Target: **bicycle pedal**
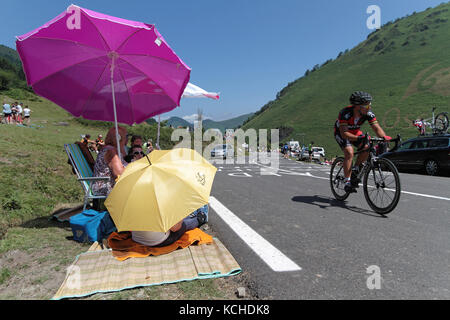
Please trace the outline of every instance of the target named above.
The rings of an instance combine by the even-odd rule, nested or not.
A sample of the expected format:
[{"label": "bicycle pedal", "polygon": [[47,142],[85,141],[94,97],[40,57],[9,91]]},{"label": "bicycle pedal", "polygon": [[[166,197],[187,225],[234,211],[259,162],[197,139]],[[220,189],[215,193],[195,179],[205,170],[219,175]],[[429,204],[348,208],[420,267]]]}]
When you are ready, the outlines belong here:
[{"label": "bicycle pedal", "polygon": [[357,191],[354,187],[347,185],[344,187],[345,192],[350,193],[357,193]]}]

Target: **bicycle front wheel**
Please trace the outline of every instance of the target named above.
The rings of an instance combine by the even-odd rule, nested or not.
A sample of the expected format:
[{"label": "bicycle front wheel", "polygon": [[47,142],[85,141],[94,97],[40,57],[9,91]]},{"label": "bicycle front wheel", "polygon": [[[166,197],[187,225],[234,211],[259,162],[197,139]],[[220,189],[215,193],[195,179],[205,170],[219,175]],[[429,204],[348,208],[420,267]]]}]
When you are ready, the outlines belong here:
[{"label": "bicycle front wheel", "polygon": [[347,199],[349,195],[349,193],[345,191],[344,186],[345,188],[345,181],[344,168],[343,166],[344,162],[344,158],[338,156],[333,163],[330,170],[330,182],[331,190],[335,198],[340,201],[343,201]]},{"label": "bicycle front wheel", "polygon": [[447,130],[449,125],[449,121],[448,116],[444,113],[439,113],[435,118],[435,130],[441,133],[445,133]]},{"label": "bicycle front wheel", "polygon": [[394,210],[398,203],[400,198],[401,190],[400,180],[397,168],[395,166],[391,161],[387,159],[380,158],[375,160],[373,166],[365,172],[363,180],[364,195],[370,207],[376,212],[384,215],[389,213]]}]

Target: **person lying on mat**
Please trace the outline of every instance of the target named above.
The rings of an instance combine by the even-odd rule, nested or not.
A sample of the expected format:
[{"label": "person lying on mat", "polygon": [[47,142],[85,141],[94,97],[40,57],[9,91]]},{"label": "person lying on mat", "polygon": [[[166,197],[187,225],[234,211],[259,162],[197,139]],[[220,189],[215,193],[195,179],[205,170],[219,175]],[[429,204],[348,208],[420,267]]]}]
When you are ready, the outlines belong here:
[{"label": "person lying on mat", "polygon": [[116,132],[114,126],[108,132],[105,139],[105,145],[97,156],[94,168],[94,177],[109,177],[109,181],[97,181],[92,184],[92,190],[95,195],[109,195],[115,183],[115,181],[123,172],[128,163],[124,160],[123,156],[125,153],[124,147],[128,141],[127,134],[127,130],[123,127],[118,126],[118,129],[120,137],[119,143],[121,150],[121,158],[120,160],[117,151],[117,146],[115,132]]},{"label": "person lying on mat", "polygon": [[132,235],[132,240],[136,242],[147,246],[154,247],[162,247],[167,246],[172,244],[179,239],[187,231],[192,230],[199,227],[208,221],[208,205],[205,206],[195,211],[187,217],[182,220],[175,225],[166,232],[140,231],[131,231]]}]

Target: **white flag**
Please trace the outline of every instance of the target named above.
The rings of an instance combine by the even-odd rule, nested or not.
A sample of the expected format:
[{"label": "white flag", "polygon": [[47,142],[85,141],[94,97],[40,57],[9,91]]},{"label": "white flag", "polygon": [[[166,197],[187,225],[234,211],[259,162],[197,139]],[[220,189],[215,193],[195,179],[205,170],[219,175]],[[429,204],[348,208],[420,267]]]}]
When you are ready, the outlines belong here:
[{"label": "white flag", "polygon": [[219,99],[219,93],[212,92],[208,92],[201,88],[191,83],[188,83],[183,93],[182,98],[203,98],[205,97],[217,100]]}]

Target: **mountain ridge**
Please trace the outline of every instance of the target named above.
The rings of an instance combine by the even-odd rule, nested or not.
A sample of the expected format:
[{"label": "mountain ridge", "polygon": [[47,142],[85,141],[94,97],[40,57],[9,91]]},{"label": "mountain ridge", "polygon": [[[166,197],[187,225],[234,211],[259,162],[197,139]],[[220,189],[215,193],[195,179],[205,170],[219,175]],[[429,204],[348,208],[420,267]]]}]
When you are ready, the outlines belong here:
[{"label": "mountain ridge", "polygon": [[[254,116],[244,123],[243,129],[263,129],[280,128],[283,133],[280,137],[280,141],[304,139],[306,144],[313,140],[316,145],[324,145],[333,155],[342,153],[333,138],[333,127],[339,110],[348,105],[348,99],[351,93],[358,90],[370,92],[374,96],[373,109],[380,123],[388,135],[395,136],[398,132],[404,137],[418,135],[411,122],[419,116],[430,117],[432,107],[436,105],[440,111],[450,111],[450,50],[450,3],[445,3],[436,7],[389,22],[367,36],[367,38],[352,49],[338,55],[336,59],[331,59],[307,71],[304,76],[290,83],[278,93],[275,100],[267,102]],[[371,131],[366,125],[363,130]]]}]

